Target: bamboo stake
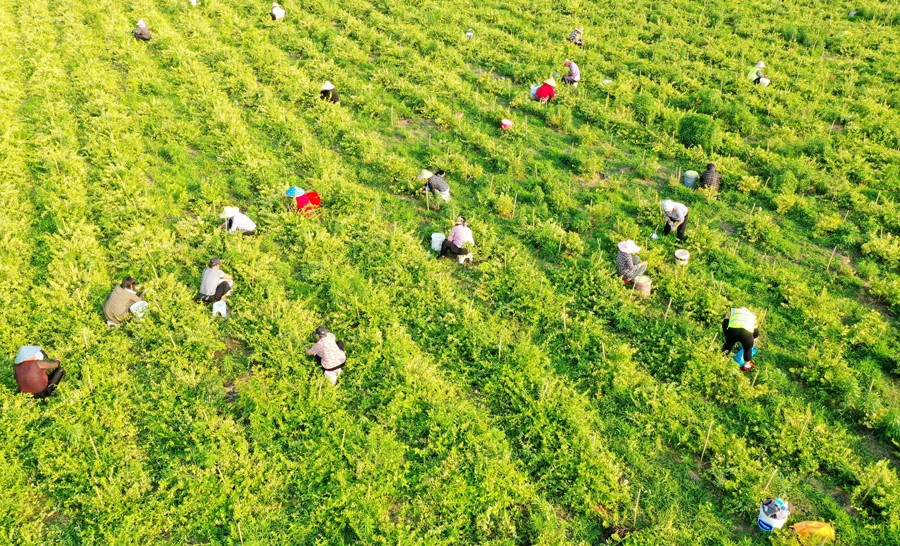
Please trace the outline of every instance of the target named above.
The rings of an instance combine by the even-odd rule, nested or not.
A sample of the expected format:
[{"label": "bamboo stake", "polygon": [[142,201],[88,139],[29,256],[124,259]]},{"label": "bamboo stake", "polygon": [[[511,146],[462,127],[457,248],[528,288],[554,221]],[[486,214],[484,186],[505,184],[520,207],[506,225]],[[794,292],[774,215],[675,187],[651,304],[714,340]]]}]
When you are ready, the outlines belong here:
[{"label": "bamboo stake", "polygon": [[602,356],[603,360],[605,360],[606,359],[605,344],[604,342],[601,342]]},{"label": "bamboo stake", "polygon": [[518,192],[516,191],[514,199],[514,204],[512,212],[512,216],[515,217],[515,213],[517,204],[517,198]]},{"label": "bamboo stake", "polygon": [[753,388],[759,375],[760,370],[761,369],[757,367],[754,377],[751,384],[751,388]]},{"label": "bamboo stake", "polygon": [[558,254],[562,253],[561,252],[561,247],[565,233],[561,234],[561,235],[558,247]]},{"label": "bamboo stake", "polygon": [[835,246],[832,253],[827,266],[826,269],[826,273],[828,272],[833,259],[836,252],[836,248],[838,248]]},{"label": "bamboo stake", "polygon": [[867,498],[870,492],[880,479],[882,474],[883,474],[884,468],[885,467],[882,467],[875,479],[866,491],[866,492],[860,502],[861,504]]},{"label": "bamboo stake", "polygon": [[498,364],[501,360],[502,356],[502,337],[501,337],[499,342],[498,349]]},{"label": "bamboo stake", "polygon": [[566,308],[564,304],[562,313],[563,317],[563,319],[564,333],[567,329],[567,317]]},{"label": "bamboo stake", "polygon": [[801,429],[800,433],[798,437],[798,442],[799,444],[802,440],[803,435],[807,426],[810,416],[808,413]]},{"label": "bamboo stake", "polygon": [[757,203],[755,201],[751,209],[750,216],[752,216],[755,209]]},{"label": "bamboo stake", "polygon": [[633,523],[633,528],[636,528],[636,521],[638,512],[639,502],[641,494],[642,489],[639,489],[638,492],[637,496],[634,510]]},{"label": "bamboo stake", "polygon": [[672,302],[672,298],[670,296],[670,298],[664,318],[667,318],[668,315],[671,307]]},{"label": "bamboo stake", "polygon": [[89,439],[96,457],[98,459],[100,459],[99,454],[91,434],[89,434]]},{"label": "bamboo stake", "polygon": [[775,476],[778,470],[777,467],[773,470],[773,472],[771,476],[767,482],[763,490],[763,493],[765,493]]},{"label": "bamboo stake", "polygon": [[713,339],[708,349],[708,351],[712,350],[714,346],[715,342],[717,338],[718,332],[715,332],[714,338]]},{"label": "bamboo stake", "polygon": [[706,437],[703,448],[701,453],[700,462],[702,463],[708,444],[708,443],[711,433],[712,428],[714,423],[714,419],[711,419],[711,420]]},{"label": "bamboo stake", "polygon": [[237,522],[237,527],[239,532],[239,536],[241,544],[243,546],[244,542],[244,541],[240,524],[240,521]]},{"label": "bamboo stake", "polygon": [[875,382],[875,377],[873,376],[868,389],[867,394],[867,398],[866,396],[867,402]]}]

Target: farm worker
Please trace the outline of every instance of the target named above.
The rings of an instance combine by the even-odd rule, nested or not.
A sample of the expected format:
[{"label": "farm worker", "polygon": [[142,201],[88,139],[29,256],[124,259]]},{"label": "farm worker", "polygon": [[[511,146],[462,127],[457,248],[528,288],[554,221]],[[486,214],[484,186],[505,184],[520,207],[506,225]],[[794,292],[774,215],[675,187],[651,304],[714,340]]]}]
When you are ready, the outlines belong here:
[{"label": "farm worker", "polygon": [[335,104],[339,104],[339,98],[338,94],[335,89],[334,85],[329,81],[325,81],[321,87],[320,92],[320,98],[331,102]]},{"label": "farm worker", "polygon": [[449,202],[450,198],[450,189],[449,185],[445,180],[443,170],[439,170],[433,173],[423,168],[416,180],[427,180],[422,190],[422,193],[431,193],[438,194],[445,202]]},{"label": "farm worker", "polygon": [[731,309],[722,322],[722,326],[724,337],[723,352],[729,353],[736,343],[740,343],[741,347],[735,359],[744,371],[753,369],[752,357],[756,352],[754,345],[760,333],[757,323],[757,317],[745,307]]},{"label": "farm worker", "polygon": [[[452,229],[449,235],[443,242],[441,248],[440,256],[446,256],[451,254],[461,258],[470,254],[470,249],[466,249],[466,245],[474,245],[474,241],[471,229],[467,226],[467,221],[465,217],[459,216],[456,220],[455,225]],[[460,263],[462,263],[462,259],[459,259]]]},{"label": "farm worker", "polygon": [[317,342],[306,350],[307,355],[314,355],[318,364],[322,366],[325,376],[332,385],[336,385],[338,377],[342,374],[342,369],[346,362],[346,356],[343,343],[336,340],[335,336],[322,325],[316,329]]},{"label": "farm worker", "polygon": [[626,282],[630,283],[638,276],[643,274],[649,265],[647,261],[640,262],[638,257],[635,254],[641,250],[632,239],[618,243],[618,247],[619,251],[616,257],[617,272]]},{"label": "farm worker", "polygon": [[672,230],[676,230],[678,240],[686,240],[685,232],[688,215],[688,209],[685,205],[669,200],[664,200],[662,204],[665,217],[667,222],[662,235],[668,235]]},{"label": "farm worker", "polygon": [[754,78],[753,83],[759,84],[761,81],[761,79],[767,77],[762,73],[762,69],[767,68],[763,61],[759,61],[755,66],[755,70],[751,71],[747,76]]},{"label": "farm worker", "polygon": [[569,41],[576,45],[580,46],[584,46],[583,35],[583,27],[578,27],[572,31],[567,39]]},{"label": "farm worker", "polygon": [[225,222],[219,226],[219,229],[226,229],[228,233],[233,233],[237,231],[242,231],[244,235],[253,235],[257,226],[249,217],[241,213],[238,207],[226,206],[220,216]]},{"label": "farm worker", "polygon": [[134,37],[139,40],[146,41],[150,41],[152,37],[145,22],[142,19],[137,22],[137,28],[132,31]]},{"label": "farm worker", "polygon": [[468,39],[472,39],[474,38],[474,34],[473,29],[472,30],[471,28],[466,31],[465,35]]},{"label": "farm worker", "polygon": [[700,176],[699,183],[699,187],[702,188],[708,187],[718,191],[720,185],[721,175],[715,170],[715,166],[713,163],[709,163],[706,168],[706,171]]},{"label": "farm worker", "polygon": [[[20,392],[32,394],[38,399],[47,398],[53,393],[65,376],[65,371],[59,367],[60,360],[50,360],[43,354],[40,346],[22,346],[15,359],[14,375]],[[48,378],[46,371],[54,370]]]},{"label": "farm worker", "polygon": [[535,91],[534,97],[544,103],[546,103],[550,100],[555,97],[555,88],[557,84],[554,78],[550,77],[542,82],[542,85]]},{"label": "farm worker", "polygon": [[103,311],[109,326],[117,326],[130,314],[138,310],[140,306],[135,305],[145,300],[136,293],[136,280],[129,276],[124,278],[123,282],[116,286],[105,302]]},{"label": "farm worker", "polygon": [[580,70],[575,62],[567,59],[564,63],[564,67],[568,67],[569,71],[566,75],[563,76],[563,82],[567,84],[577,84],[580,80]]},{"label": "farm worker", "polygon": [[207,303],[213,303],[221,300],[230,294],[233,286],[233,277],[221,271],[220,262],[219,258],[215,257],[210,259],[208,266],[202,273],[201,284],[199,289],[199,293],[201,300]]},{"label": "farm worker", "polygon": [[272,3],[272,9],[270,13],[272,20],[279,20],[285,17],[285,10],[276,3]]}]

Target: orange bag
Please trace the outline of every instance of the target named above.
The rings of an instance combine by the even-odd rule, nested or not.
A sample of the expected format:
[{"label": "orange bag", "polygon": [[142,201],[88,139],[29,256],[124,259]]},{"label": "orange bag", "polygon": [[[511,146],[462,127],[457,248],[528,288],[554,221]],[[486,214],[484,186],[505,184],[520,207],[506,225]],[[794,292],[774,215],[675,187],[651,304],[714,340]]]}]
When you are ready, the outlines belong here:
[{"label": "orange bag", "polygon": [[835,540],[835,530],[830,524],[822,522],[809,521],[805,521],[789,526],[798,536],[798,540],[804,545],[817,545],[827,543]]}]

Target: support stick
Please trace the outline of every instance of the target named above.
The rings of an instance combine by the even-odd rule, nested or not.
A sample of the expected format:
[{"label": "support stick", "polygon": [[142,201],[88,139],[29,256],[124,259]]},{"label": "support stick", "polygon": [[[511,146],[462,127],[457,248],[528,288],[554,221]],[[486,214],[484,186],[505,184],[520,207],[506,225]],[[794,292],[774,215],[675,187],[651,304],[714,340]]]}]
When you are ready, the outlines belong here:
[{"label": "support stick", "polygon": [[763,490],[763,493],[765,493],[778,471],[777,466],[773,471],[772,475],[771,476],[767,482]]},{"label": "support stick", "polygon": [[884,467],[882,467],[875,479],[866,491],[866,492],[860,502],[861,503],[867,498],[872,489],[877,483],[879,481],[884,470]]},{"label": "support stick", "polygon": [[664,318],[667,318],[668,315],[671,307],[672,302],[672,298],[670,296],[670,298]]},{"label": "support stick", "polygon": [[515,217],[515,212],[517,204],[517,198],[518,192],[516,191],[514,199],[514,203],[512,212],[512,216]]},{"label": "support stick", "polygon": [[832,253],[827,266],[826,269],[826,273],[828,272],[830,268],[830,264],[831,264],[833,259],[836,252],[836,248],[838,248],[835,246]]},{"label": "support stick", "polygon": [[872,381],[871,379],[870,385],[868,389],[867,396],[866,398],[868,399],[871,393],[875,381],[875,377],[873,375]]},{"label": "support stick", "polygon": [[638,512],[639,502],[641,494],[642,489],[639,489],[635,504],[633,520],[633,528],[636,528],[636,520]]},{"label": "support stick", "polygon": [[716,341],[718,333],[719,332],[716,332],[712,341],[708,349],[708,351],[712,350]]},{"label": "support stick", "polygon": [[758,377],[760,370],[761,369],[757,367],[754,377],[751,384],[751,388],[755,386],[755,383]]},{"label": "support stick", "polygon": [[799,444],[802,440],[803,435],[807,426],[810,416],[808,413],[802,427],[800,433],[798,437],[798,442]]},{"label": "support stick", "polygon": [[701,454],[700,461],[702,463],[711,433],[712,428],[714,423],[714,419],[712,419],[710,423],[704,444]]},{"label": "support stick", "polygon": [[604,342],[601,342],[602,356],[603,360],[605,360],[606,359],[605,344]]}]

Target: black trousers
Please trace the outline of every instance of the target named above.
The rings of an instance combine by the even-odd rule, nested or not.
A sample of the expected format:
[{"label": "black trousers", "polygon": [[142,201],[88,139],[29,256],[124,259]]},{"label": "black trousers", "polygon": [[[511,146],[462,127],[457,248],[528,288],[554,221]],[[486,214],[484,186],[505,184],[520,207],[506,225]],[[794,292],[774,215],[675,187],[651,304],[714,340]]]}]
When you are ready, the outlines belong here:
[{"label": "black trousers", "polygon": [[231,289],[231,285],[226,281],[222,281],[217,287],[215,292],[212,296],[202,295],[200,296],[201,300],[207,303],[213,303],[221,300],[224,296]]},{"label": "black trousers", "polygon": [[461,255],[467,255],[469,252],[466,248],[461,248],[454,243],[449,241],[450,240],[445,239],[442,244],[440,256],[446,256],[450,254],[458,256]]},{"label": "black trousers", "polygon": [[[743,328],[728,328],[729,319],[724,319],[722,325],[725,340],[722,348],[723,352],[729,353],[733,348],[736,343],[740,343],[744,350],[745,360],[752,360],[752,349],[754,345],[754,334]],[[758,335],[758,329],[755,333]]]},{"label": "black trousers", "polygon": [[66,373],[64,369],[58,368],[49,376],[49,380],[47,387],[42,391],[33,395],[37,399],[43,399],[48,397],[53,394],[59,384],[64,378]]},{"label": "black trousers", "polygon": [[[676,232],[677,239],[681,240],[685,239],[685,234],[686,224],[688,220],[688,215],[686,214],[683,222],[678,225]],[[672,231],[668,220],[664,228],[663,235],[667,235]]]}]

